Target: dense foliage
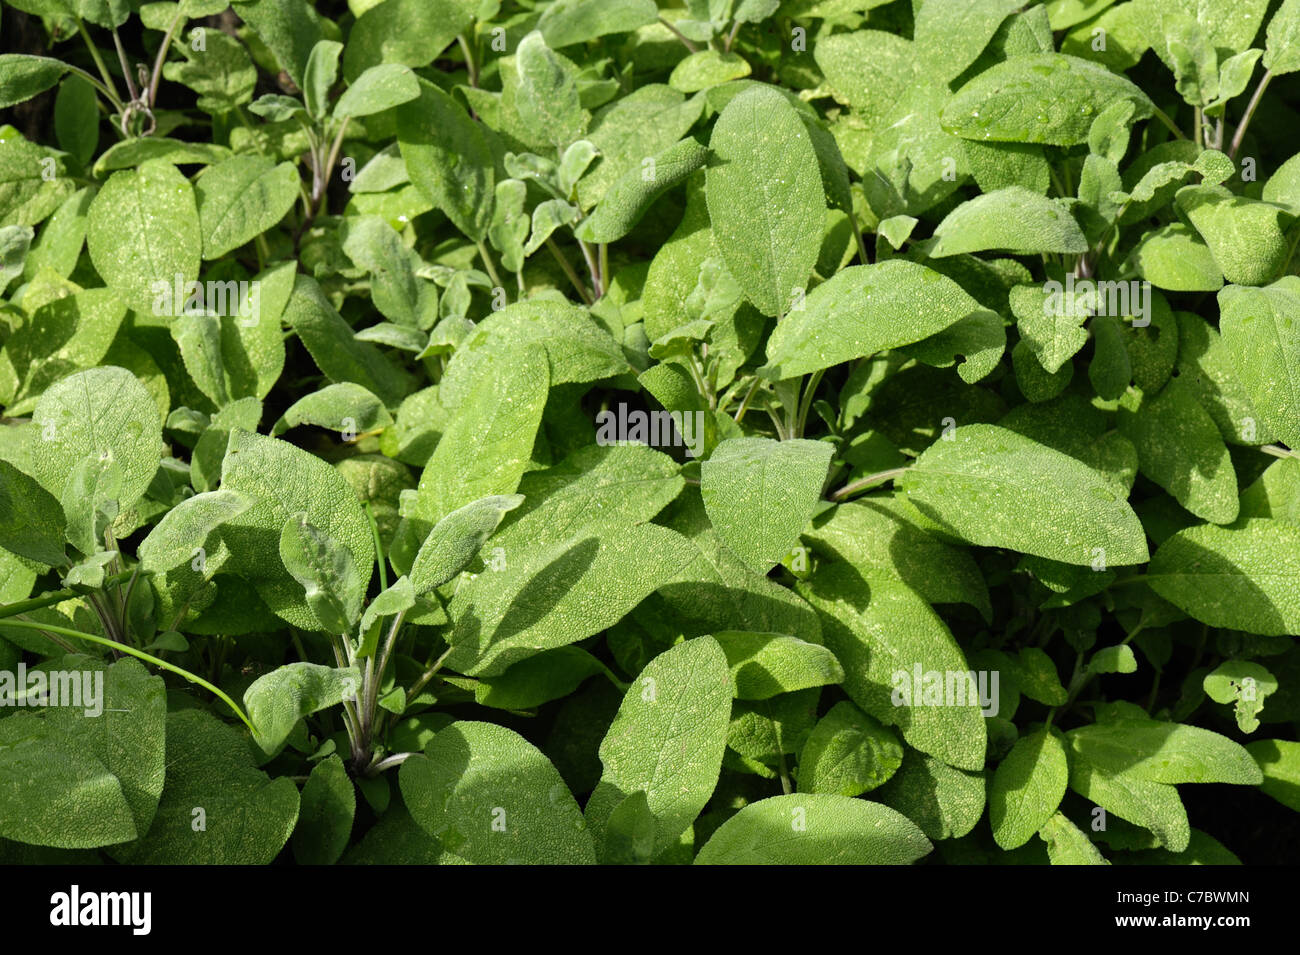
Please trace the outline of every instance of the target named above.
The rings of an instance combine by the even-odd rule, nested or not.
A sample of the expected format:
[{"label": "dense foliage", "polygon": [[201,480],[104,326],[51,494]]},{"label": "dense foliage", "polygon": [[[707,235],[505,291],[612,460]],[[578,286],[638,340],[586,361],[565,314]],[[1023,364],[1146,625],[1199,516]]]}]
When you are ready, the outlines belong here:
[{"label": "dense foliage", "polygon": [[10,0],[0,5],[0,718],[0,860],[37,862],[298,863],[1060,863],[1272,861],[1300,808],[1300,157],[1296,151],[1300,0],[680,0]]}]

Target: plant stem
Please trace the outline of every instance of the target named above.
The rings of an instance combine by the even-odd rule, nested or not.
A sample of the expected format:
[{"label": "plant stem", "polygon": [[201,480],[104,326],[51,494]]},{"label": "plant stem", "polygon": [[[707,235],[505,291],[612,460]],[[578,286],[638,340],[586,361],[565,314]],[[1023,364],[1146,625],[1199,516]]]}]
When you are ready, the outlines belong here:
[{"label": "plant stem", "polygon": [[500,288],[504,288],[491,257],[490,252],[485,243],[480,240],[476,240],[476,245],[480,256],[484,264],[485,268],[494,286]]},{"label": "plant stem", "polygon": [[208,690],[224,702],[251,731],[256,732],[248,718],[237,704],[216,686],[199,676],[151,655],[119,642],[68,628],[26,621],[11,621],[5,626],[37,630],[43,630],[106,646],[126,654],[136,657],[175,674]]},{"label": "plant stem", "polygon": [[[18,615],[53,605],[68,600],[87,595],[73,588],[66,588],[59,591],[2,606],[0,606],[0,619]],[[105,579],[104,586],[115,585],[126,581],[132,576],[132,572],[124,572]]]},{"label": "plant stem", "polygon": [[129,63],[117,29],[113,27],[112,34],[119,61],[131,100],[135,101],[139,99],[139,94],[130,73]]},{"label": "plant stem", "polygon": [[436,674],[447,657],[451,654],[452,648],[449,646],[447,650],[437,658],[425,672],[407,691],[407,697],[408,701],[416,697],[419,693],[430,681]]},{"label": "plant stem", "polygon": [[552,239],[548,237],[545,241],[545,245],[557,261],[584,303],[590,306],[593,302],[593,298],[572,267]]},{"label": "plant stem", "polygon": [[661,16],[657,19],[664,26],[675,36],[680,40],[689,52],[693,53],[698,52],[698,47],[675,27],[675,26]]},{"label": "plant stem", "polygon": [[724,48],[724,52],[730,52],[735,39],[743,22],[736,20],[725,41]]},{"label": "plant stem", "polygon": [[888,480],[894,479],[908,471],[909,467],[900,467],[879,472],[849,483],[832,493],[831,500],[839,502],[854,494]]},{"label": "plant stem", "polygon": [[586,263],[592,279],[592,285],[595,300],[601,298],[604,294],[602,274],[595,258],[592,253],[590,245],[583,240],[576,239],[578,245]]},{"label": "plant stem", "polygon": [[1271,69],[1265,71],[1251,98],[1241,121],[1236,128],[1227,155],[1234,160],[1242,143],[1245,133],[1262,98],[1264,92],[1273,77]]},{"label": "plant stem", "polygon": [[173,37],[176,30],[183,18],[180,5],[170,25],[158,50],[151,75],[146,105],[152,108],[156,101],[157,93],[162,75],[163,65]]},{"label": "plant stem", "polygon": [[476,59],[470,46],[464,34],[458,34],[457,40],[465,59],[469,86],[472,88],[478,88],[478,71]]},{"label": "plant stem", "polygon": [[1202,110],[1199,106],[1194,108],[1194,142],[1199,147],[1203,147],[1203,127],[1204,123]]},{"label": "plant stem", "polygon": [[1174,135],[1178,139],[1187,139],[1183,133],[1167,114],[1153,105],[1154,114]]},{"label": "plant stem", "polygon": [[82,19],[78,16],[76,20],[78,30],[84,41],[108,90],[112,92],[112,98],[119,111],[123,108],[122,102],[116,91],[116,87],[97,48],[91,39]]},{"label": "plant stem", "polygon": [[363,507],[372,535],[380,581],[381,591],[388,589],[388,577],[385,557],[376,521],[369,501],[365,501]]},{"label": "plant stem", "polygon": [[818,370],[812,374],[806,386],[802,400],[799,407],[795,437],[799,438],[803,437],[809,412],[817,389],[825,370]]},{"label": "plant stem", "polygon": [[1265,445],[1259,447],[1259,450],[1265,453],[1279,458],[1296,457],[1300,457],[1300,452],[1284,448],[1278,445]]}]

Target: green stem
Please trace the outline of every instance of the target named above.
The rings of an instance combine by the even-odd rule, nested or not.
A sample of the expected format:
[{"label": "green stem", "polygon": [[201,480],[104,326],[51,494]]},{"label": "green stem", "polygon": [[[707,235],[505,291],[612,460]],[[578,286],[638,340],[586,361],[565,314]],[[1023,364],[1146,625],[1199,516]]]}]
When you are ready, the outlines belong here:
[{"label": "green stem", "polygon": [[[31,611],[44,608],[71,599],[88,596],[84,593],[71,587],[42,596],[0,606],[0,619],[27,613]],[[124,572],[117,575],[106,578],[104,582],[104,587],[125,582],[132,576],[132,572]]]},{"label": "green stem", "polygon": [[472,88],[478,88],[478,70],[476,60],[472,50],[464,34],[459,34],[457,40],[465,59],[469,86]]},{"label": "green stem", "polygon": [[567,277],[586,305],[590,306],[594,302],[592,297],[573,268],[552,239],[548,237],[545,241],[545,245],[559,264]]},{"label": "green stem", "polygon": [[1187,139],[1183,133],[1168,115],[1158,108],[1153,105],[1154,114],[1174,135],[1178,139]]},{"label": "green stem", "polygon": [[52,632],[105,646],[135,657],[178,675],[187,680],[208,690],[228,705],[239,719],[254,733],[254,728],[249,719],[235,702],[215,685],[191,672],[122,643],[79,631],[54,625],[24,621],[10,621],[5,626]]},{"label": "green stem", "polygon": [[385,557],[376,520],[373,514],[370,501],[363,502],[363,507],[372,535],[377,560],[381,591],[388,589],[389,584]]},{"label": "green stem", "polygon": [[831,494],[831,500],[838,502],[858,492],[902,475],[910,469],[907,467],[900,467],[876,473],[847,484]]},{"label": "green stem", "polygon": [[77,28],[85,43],[107,88],[112,91],[112,98],[119,111],[123,108],[122,102],[116,91],[116,87],[97,48],[91,39],[83,21],[80,17],[76,17]]},{"label": "green stem", "polygon": [[150,79],[147,101],[147,105],[151,108],[155,104],[166,55],[175,32],[182,21],[183,15],[180,6],[166,33],[157,53]]},{"label": "green stem", "polygon": [[504,288],[491,257],[490,252],[485,243],[480,240],[476,240],[476,245],[482,261],[494,287],[500,288]]},{"label": "green stem", "polygon": [[1272,78],[1273,74],[1271,70],[1266,70],[1255,90],[1243,116],[1242,120],[1236,128],[1228,153],[1229,158],[1235,158],[1244,138],[1245,133],[1262,98],[1264,92]]},{"label": "green stem", "polygon": [[799,438],[803,437],[809,412],[812,405],[817,388],[825,370],[818,370],[811,375],[803,396],[799,409],[795,437]]}]

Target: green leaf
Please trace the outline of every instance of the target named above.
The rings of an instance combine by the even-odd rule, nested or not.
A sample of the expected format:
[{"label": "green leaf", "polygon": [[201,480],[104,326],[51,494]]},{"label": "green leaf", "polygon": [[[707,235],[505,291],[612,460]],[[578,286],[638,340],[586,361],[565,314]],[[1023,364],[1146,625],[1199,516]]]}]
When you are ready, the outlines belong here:
[{"label": "green leaf", "polygon": [[1300,744],[1291,740],[1257,740],[1245,746],[1262,771],[1263,781],[1260,785],[1262,791],[1289,808],[1300,812]]},{"label": "green leaf", "polygon": [[1239,380],[1243,385],[1256,412],[1265,425],[1292,448],[1300,448],[1300,325],[1300,278],[1288,276],[1265,288],[1255,289],[1230,286],[1219,294],[1221,316],[1219,330]]},{"label": "green leaf", "polygon": [[267,865],[277,856],[290,837],[299,814],[299,796],[294,782],[286,776],[272,780],[255,768],[246,738],[203,710],[187,709],[167,714],[166,732],[168,747],[165,788],[149,832],[137,842],[113,851],[115,860],[136,865]]},{"label": "green leaf", "polygon": [[537,654],[512,665],[500,675],[481,679],[474,687],[474,701],[481,705],[515,711],[526,710],[569,695],[589,677],[607,671],[602,663],[585,650],[575,646],[565,646]]},{"label": "green leaf", "polygon": [[56,687],[68,705],[47,706],[38,713],[19,712],[0,720],[0,836],[25,843],[64,848],[90,848],[128,841],[149,830],[163,787],[166,689],[161,679],[151,675],[135,660],[122,660],[108,667],[88,657],[73,654],[27,672],[27,685],[17,686],[13,672],[4,673],[6,699],[25,697],[33,690],[34,671],[46,674],[39,687],[52,694]]},{"label": "green leaf", "polygon": [[1300,629],[1300,526],[1284,520],[1250,519],[1231,529],[1205,525],[1184,529],[1165,540],[1152,558],[1147,577],[1150,587],[1160,596],[1203,623],[1268,636],[1292,634]]},{"label": "green leaf", "polygon": [[1118,421],[1119,433],[1130,440],[1137,448],[1141,473],[1166,489],[1186,509],[1202,519],[1223,525],[1236,519],[1239,507],[1237,479],[1230,456],[1216,423],[1182,379],[1173,379],[1157,395],[1121,399]]},{"label": "green leaf", "polygon": [[358,589],[364,594],[369,582],[375,558],[372,534],[355,494],[337,471],[326,462],[286,442],[233,429],[222,466],[221,488],[240,492],[257,502],[248,510],[226,522],[221,532],[240,574],[251,580],[268,607],[291,625],[306,629],[320,629],[321,623],[303,603],[303,586],[284,568],[279,545],[285,524],[293,514],[305,513],[307,521],[351,555],[359,573]]},{"label": "green leaf", "polygon": [[1046,822],[1039,833],[1046,845],[1051,864],[1056,865],[1106,865],[1110,864],[1085,834],[1060,812],[1055,812]]},{"label": "green leaf", "polygon": [[413,183],[424,196],[447,215],[461,232],[475,240],[482,240],[486,235],[492,216],[495,162],[480,124],[475,122],[458,103],[431,83],[422,80],[419,84],[419,97],[399,106],[396,112],[400,149]]},{"label": "green leaf", "polygon": [[247,495],[231,489],[223,489],[197,494],[182,501],[166,513],[138,546],[137,553],[143,570],[149,572],[165,572],[195,558],[200,550],[210,551],[215,549],[209,543],[212,534],[224,524],[242,514],[255,503]]},{"label": "green leaf", "polygon": [[496,529],[506,514],[523,504],[525,497],[517,494],[488,496],[460,507],[440,520],[422,543],[410,570],[409,575],[416,594],[421,595],[442,586],[450,581],[465,568]]},{"label": "green leaf", "polygon": [[328,110],[329,93],[338,76],[339,60],[344,44],[330,40],[320,40],[314,44],[308,58],[304,72],[303,99],[308,113],[314,121],[320,122],[326,115]]},{"label": "green leaf", "polygon": [[940,4],[922,5],[916,16],[914,35],[918,60],[923,71],[945,82],[951,81],[962,74],[976,59],[993,38],[1002,22],[1021,6],[1013,0],[972,0],[952,10]]},{"label": "green leaf", "polygon": [[537,25],[547,43],[553,50],[614,34],[629,33],[656,21],[658,12],[653,0],[557,0],[545,7]]},{"label": "green leaf", "polygon": [[641,444],[626,444],[584,446],[551,468],[528,472],[517,487],[525,502],[497,534],[494,542],[506,555],[544,543],[581,534],[612,533],[630,525],[646,523],[674,500],[685,485],[679,466],[665,454]]},{"label": "green leaf", "polygon": [[0,460],[0,546],[13,553],[51,566],[61,566],[67,560],[64,543],[66,518],[59,501],[43,488],[41,484],[6,460]]},{"label": "green leaf", "polygon": [[595,833],[602,833],[616,807],[630,795],[643,791],[655,820],[655,855],[672,845],[691,824],[709,800],[718,781],[731,708],[731,685],[726,658],[715,639],[705,636],[684,641],[656,657],[634,679],[598,751],[604,770],[586,808],[587,823]]},{"label": "green leaf", "polygon": [[990,620],[992,613],[987,587],[979,568],[968,551],[944,543],[927,533],[890,498],[845,502],[817,517],[804,535],[814,549],[845,561],[866,581],[881,578],[901,582],[931,603],[968,603]]},{"label": "green leaf", "polygon": [[180,50],[185,57],[185,62],[174,61],[163,64],[163,75],[168,81],[183,84],[198,93],[197,107],[215,117],[234,110],[251,101],[257,82],[257,72],[243,44],[219,30],[209,29],[204,32],[204,50],[195,50],[190,43],[179,43]]},{"label": "green leaf", "polygon": [[902,765],[886,783],[875,792],[875,799],[900,812],[919,826],[928,838],[936,840],[961,837],[970,832],[982,817],[985,805],[985,774],[964,771],[910,748],[906,748]]},{"label": "green leaf", "polygon": [[382,618],[393,616],[408,610],[415,606],[415,591],[408,576],[402,576],[390,586],[375,597],[367,606],[361,618],[358,630],[364,640],[358,656],[363,657],[372,656],[376,647],[378,639],[377,630],[373,639],[369,637],[372,626]]},{"label": "green leaf", "polygon": [[917,827],[903,815],[880,804],[831,794],[807,793],[768,798],[748,805],[722,824],[696,856],[696,864],[748,865],[908,865],[929,853],[933,847]]},{"label": "green leaf", "polygon": [[520,120],[539,137],[561,151],[585,133],[589,117],[581,105],[577,81],[578,70],[571,61],[549,48],[541,32],[536,29],[520,40],[515,55],[515,65],[518,76],[515,104]]},{"label": "green leaf", "polygon": [[0,108],[7,108],[26,101],[54,86],[71,69],[67,64],[55,58],[18,54],[0,54]]},{"label": "green leaf", "polygon": [[431,64],[442,51],[473,23],[479,4],[474,0],[387,0],[364,9],[350,31],[344,58],[344,75],[350,84],[368,68],[383,63],[397,63],[416,69]]},{"label": "green leaf", "polygon": [[604,865],[650,864],[654,852],[656,821],[645,792],[638,790],[627,797],[615,807],[606,826],[599,856]]},{"label": "green leaf", "polygon": [[787,554],[814,513],[834,450],[828,443],[799,439],[783,441],[755,437],[730,439],[719,444],[710,458],[702,464],[700,489],[709,518],[733,552],[756,573],[766,573]]},{"label": "green leaf", "polygon": [[575,236],[588,242],[605,243],[616,241],[629,233],[658,196],[687,179],[691,173],[703,166],[709,151],[693,139],[688,138],[649,160],[652,164],[630,172],[614,182],[597,206],[596,211],[575,230]]},{"label": "green leaf", "polygon": [[827,793],[852,797],[877,788],[890,779],[902,764],[904,751],[894,733],[847,701],[837,702],[818,722],[805,741],[799,760],[799,787],[802,792]]},{"label": "green leaf", "polygon": [[1215,291],[1223,287],[1223,272],[1206,243],[1194,229],[1182,223],[1174,223],[1147,232],[1129,254],[1127,265],[1156,287],[1172,291]]},{"label": "green leaf", "polygon": [[369,116],[419,98],[422,92],[416,76],[406,65],[388,63],[368,68],[354,80],[339,98],[333,109],[333,115],[335,119]]},{"label": "green leaf", "polygon": [[1277,277],[1287,260],[1290,249],[1283,232],[1284,224],[1290,223],[1290,216],[1279,206],[1235,195],[1224,186],[1204,185],[1183,187],[1177,194],[1177,206],[1203,238],[1227,281],[1245,285],[1262,285]]},{"label": "green leaf", "polygon": [[162,447],[161,424],[153,399],[135,376],[121,367],[105,366],[74,374],[52,385],[37,402],[32,418],[36,426],[33,436],[33,469],[38,480],[54,496],[61,499],[77,465],[89,455],[117,463],[123,473],[119,504],[124,511],[136,502],[144,493],[158,470]]},{"label": "green leaf", "polygon": [[840,683],[844,678],[844,672],[832,653],[825,647],[783,634],[736,631],[719,631],[712,635],[723,649],[730,672],[735,699],[766,699],[784,693],[812,687]]},{"label": "green leaf", "polygon": [[1150,720],[1120,719],[1086,726],[1070,731],[1067,736],[1071,749],[1094,766],[1105,771],[1157,783],[1217,782],[1250,785],[1258,784],[1260,777],[1258,768],[1243,747],[1223,736],[1194,726]]},{"label": "green leaf", "polygon": [[460,507],[487,496],[513,494],[530,460],[531,453],[550,385],[546,354],[540,346],[528,344],[479,364],[479,368],[487,373],[461,404],[425,468],[420,481],[417,515],[433,524]]},{"label": "green leaf", "polygon": [[755,85],[731,100],[718,118],[709,143],[713,158],[708,169],[706,195],[714,237],[727,266],[750,302],[765,315],[784,315],[801,302],[820,247],[826,207],[816,155],[803,120],[782,94],[771,88]]},{"label": "green leaf", "polygon": [[737,53],[706,49],[692,53],[680,61],[672,71],[668,82],[671,87],[684,93],[693,93],[749,76],[752,70],[748,62]]},{"label": "green leaf", "polygon": [[1087,668],[1087,672],[1099,674],[1116,673],[1132,673],[1136,672],[1138,664],[1132,648],[1126,645],[1120,645],[1103,648],[1095,652],[1089,662]]},{"label": "green leaf", "polygon": [[1174,852],[1180,852],[1187,848],[1190,837],[1190,826],[1177,789],[1172,785],[1149,781],[1123,771],[1112,773],[1093,765],[1076,750],[1071,751],[1069,788],[1106,811],[1151,831],[1158,843]]},{"label": "green leaf", "polygon": [[802,311],[794,311],[779,323],[767,342],[767,364],[758,371],[768,379],[781,380],[828,368],[834,365],[925,339],[982,310],[979,304],[954,281],[920,264],[894,259],[868,266],[849,266],[808,294]]},{"label": "green leaf", "polygon": [[325,376],[335,382],[355,382],[378,396],[387,406],[395,406],[411,387],[410,374],[398,368],[372,345],[356,339],[351,328],[330,302],[316,281],[300,273],[295,279],[293,290],[283,314],[284,321],[295,331]]},{"label": "green leaf", "polygon": [[1041,53],[1011,58],[979,74],[956,92],[941,112],[943,128],[965,139],[1038,143],[1067,146],[1085,143],[1095,117],[1118,101],[1133,102],[1135,120],[1150,117],[1154,108],[1146,95],[1128,79],[1097,64],[1076,57],[1053,53]]},{"label": "green leaf", "polygon": [[947,215],[934,231],[937,242],[929,249],[931,257],[938,258],[972,252],[991,250],[1006,250],[1019,254],[1054,253],[1082,253],[1088,250],[1088,243],[1074,218],[1061,204],[1020,186],[1009,186],[997,191],[983,194],[963,203]]},{"label": "green leaf", "polygon": [[456,623],[448,639],[452,649],[447,665],[469,675],[496,676],[512,664],[539,651],[578,642],[614,624],[652,592],[676,577],[696,556],[694,549],[677,533],[656,525],[639,525],[605,537],[580,536],[510,558],[504,570],[481,575],[457,593],[448,611]]},{"label": "green leaf", "polygon": [[1016,285],[1009,293],[1009,304],[1016,317],[1022,341],[1027,342],[1045,372],[1054,374],[1087,343],[1089,333],[1081,326],[1089,314],[1083,297],[1063,296],[1060,290],[1054,291],[1048,288],[1050,281],[1042,286]]},{"label": "green leaf", "polygon": [[300,399],[292,404],[272,428],[271,436],[276,437],[297,426],[307,424],[343,433],[364,434],[384,429],[393,423],[392,417],[377,397],[359,385],[346,382],[327,386]]},{"label": "green leaf", "polygon": [[163,160],[149,160],[135,170],[114,172],[92,200],[88,216],[86,238],[88,251],[99,275],[135,310],[143,314],[157,314],[158,290],[198,279],[203,236],[193,190],[188,180],[173,166]]},{"label": "green leaf", "polygon": [[290,210],[299,195],[299,176],[292,162],[277,164],[265,157],[242,155],[211,165],[195,180],[194,187],[197,204],[204,260],[218,259],[276,226]]},{"label": "green leaf", "polygon": [[305,590],[307,605],[327,632],[338,635],[347,634],[360,618],[364,589],[354,560],[350,552],[310,523],[305,512],[298,512],[290,516],[284,525],[279,538],[279,553],[284,566]]},{"label": "green leaf", "polygon": [[1276,76],[1300,70],[1300,0],[1283,0],[1270,20],[1267,29],[1263,65]]},{"label": "green leaf", "polygon": [[642,86],[598,111],[593,117],[587,137],[599,152],[600,158],[578,185],[579,204],[586,210],[598,202],[615,181],[635,171],[639,173],[644,158],[657,155],[681,140],[700,117],[704,104],[702,97],[687,98],[662,83],[652,83]]},{"label": "green leaf", "polygon": [[66,540],[84,555],[93,555],[105,547],[105,533],[119,514],[119,499],[122,483],[122,471],[118,462],[92,454],[84,458],[73,470],[63,494],[61,508],[67,520]]},{"label": "green leaf", "polygon": [[1015,849],[1027,842],[1041,829],[1056,812],[1066,791],[1068,780],[1068,765],[1065,747],[1058,732],[1043,728],[1019,739],[999,765],[989,784],[989,816],[995,840],[1005,850]]},{"label": "green leaf", "polygon": [[[843,564],[827,564],[797,590],[817,610],[822,623],[824,643],[840,663],[845,673],[843,686],[850,699],[870,715],[888,725],[898,726],[904,739],[913,747],[961,768],[976,770],[984,767],[986,731],[978,694],[959,678],[970,672],[962,652],[946,625],[917,594],[901,584],[884,580],[864,581]],[[954,689],[963,692],[964,700],[951,699],[951,705],[926,705],[924,691],[930,673],[938,673],[941,684],[948,684],[947,674],[954,674]],[[923,679],[918,685],[914,674],[919,670]]]},{"label": "green leaf", "polygon": [[426,748],[424,757],[414,756],[403,763],[399,776],[403,798],[415,821],[449,851],[474,864],[595,864],[595,851],[581,811],[558,772],[542,753],[513,731],[488,723],[459,721],[438,732]]},{"label": "green leaf", "polygon": [[1278,682],[1269,671],[1259,664],[1242,660],[1227,660],[1205,676],[1202,685],[1206,695],[1218,703],[1235,703],[1235,714],[1239,729],[1245,733],[1254,732],[1260,725],[1257,715],[1265,706],[1264,699],[1278,690]]},{"label": "green leaf", "polygon": [[1144,563],[1148,558],[1145,536],[1135,513],[1108,479],[1072,457],[993,424],[974,424],[961,427],[929,447],[895,483],[920,512],[960,538],[982,546],[1005,547],[1067,563],[1089,565],[1100,556],[1110,566]]},{"label": "green leaf", "polygon": [[340,758],[335,754],[318,763],[312,770],[302,790],[299,820],[292,837],[292,848],[295,860],[299,865],[331,865],[337,862],[350,841],[356,805],[355,789]]},{"label": "green leaf", "polygon": [[75,75],[66,78],[61,84],[56,98],[54,116],[56,137],[61,147],[74,156],[83,166],[88,165],[98,149],[99,137],[99,118],[97,93],[93,85],[81,76]]},{"label": "green leaf", "polygon": [[256,742],[267,755],[274,755],[285,743],[299,720],[308,715],[355,697],[360,684],[360,671],[353,667],[336,669],[306,662],[294,662],[280,667],[258,678],[244,692],[243,700],[248,716],[254,727]]}]

